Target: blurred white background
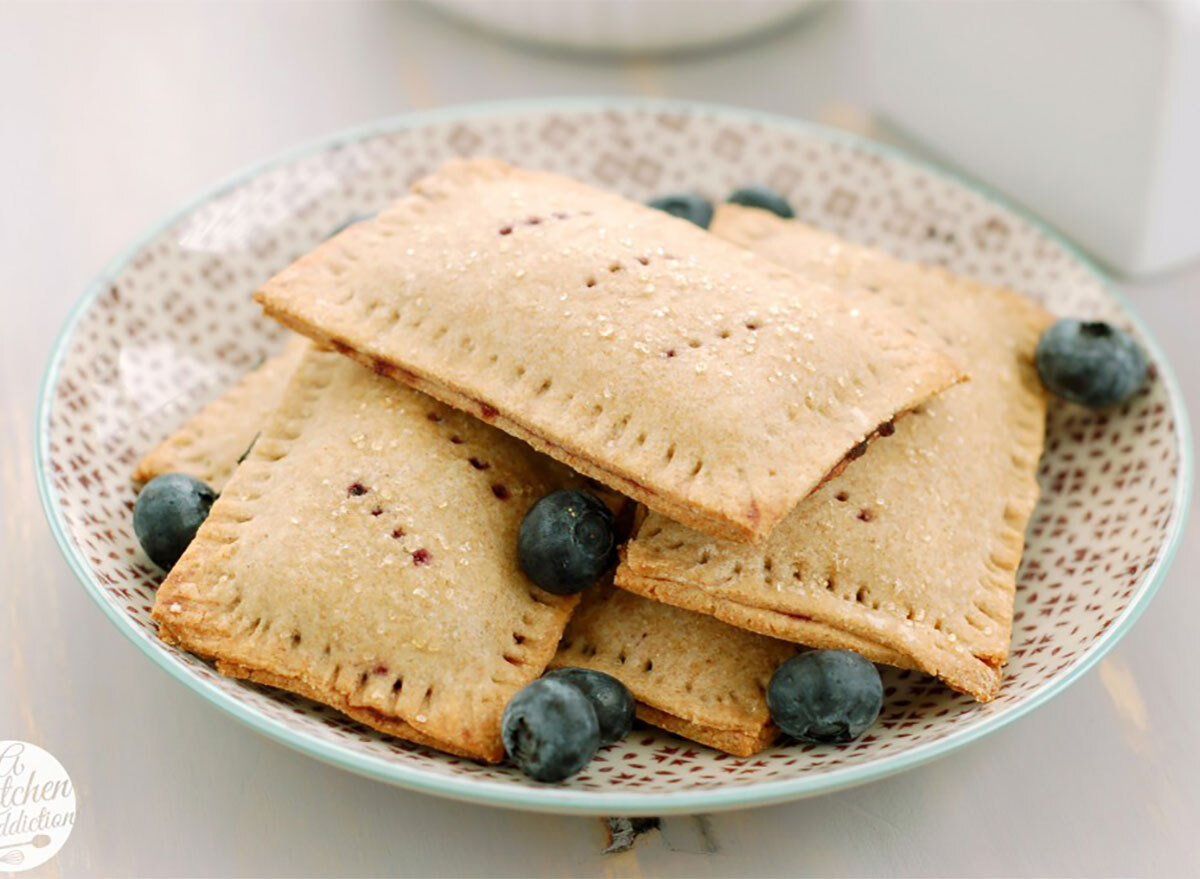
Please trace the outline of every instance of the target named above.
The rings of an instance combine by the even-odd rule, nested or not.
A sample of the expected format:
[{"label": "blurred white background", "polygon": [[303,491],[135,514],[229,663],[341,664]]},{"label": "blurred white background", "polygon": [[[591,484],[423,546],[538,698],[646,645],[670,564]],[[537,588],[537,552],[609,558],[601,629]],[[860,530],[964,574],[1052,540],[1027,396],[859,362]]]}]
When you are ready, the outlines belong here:
[{"label": "blurred white background", "polygon": [[[1200,821],[1200,712],[1188,677],[1200,663],[1193,621],[1200,616],[1200,529],[1195,520],[1169,580],[1141,622],[1099,668],[1050,705],[984,742],[903,776],[812,801],[712,817],[704,824],[676,818],[628,854],[602,859],[599,821],[524,815],[435,800],[350,776],[260,739],[157,672],[105,622],[66,569],[42,520],[32,474],[32,416],[37,383],[56,330],[91,274],[157,218],[235,171],[296,143],[381,116],[455,103],[555,95],[634,94],[703,99],[819,119],[891,139],[905,138],[871,110],[888,102],[917,150],[946,154],[981,177],[980,153],[934,130],[929,104],[960,134],[983,126],[997,100],[963,108],[957,68],[943,68],[947,87],[905,110],[897,81],[872,77],[886,59],[867,50],[871,7],[824,3],[731,44],[670,55],[579,56],[518,46],[415,3],[24,3],[0,0],[0,365],[0,736],[37,741],[63,761],[79,789],[79,825],[47,875],[609,875],[613,876],[922,875],[1188,875],[1196,872],[1194,828]],[[1192,338],[1200,322],[1200,271],[1194,263],[1125,287],[1172,358],[1194,412],[1200,411],[1200,369]],[[955,4],[887,4],[901,58],[932,58],[936,46],[900,34]],[[1063,107],[1062,116],[1012,136],[1013,149],[1054,148],[1076,107]],[[1058,4],[1078,19],[1080,40],[1095,31],[1106,4]],[[1120,176],[1121,192],[1152,188]],[[1200,230],[1194,201],[1182,218]],[[684,4],[669,4],[680,21],[692,16]],[[1111,61],[1118,71],[1133,55],[1119,53]],[[1127,194],[1131,214],[1147,206]]]}]

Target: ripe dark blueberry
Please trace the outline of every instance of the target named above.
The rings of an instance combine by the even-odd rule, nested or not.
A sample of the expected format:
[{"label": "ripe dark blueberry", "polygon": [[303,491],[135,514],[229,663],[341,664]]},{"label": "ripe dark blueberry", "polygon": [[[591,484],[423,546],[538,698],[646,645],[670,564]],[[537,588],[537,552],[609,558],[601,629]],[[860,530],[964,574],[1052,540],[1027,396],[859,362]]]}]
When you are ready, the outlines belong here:
[{"label": "ripe dark blueberry", "polygon": [[1057,322],[1043,333],[1036,348],[1035,360],[1038,373],[1044,386],[1054,394],[1072,402],[1095,408],[1114,406],[1127,400],[1145,385],[1148,374],[1148,361],[1140,346],[1128,333],[1105,322],[1086,322],[1066,318]]},{"label": "ripe dark blueberry", "polygon": [[882,707],[883,689],[880,677],[874,664],[859,654],[846,650],[817,650],[798,655],[783,663],[774,674],[767,689],[767,702],[773,721],[787,734],[802,741],[821,743],[847,743],[857,738],[874,723]]},{"label": "ripe dark blueberry", "polygon": [[549,592],[561,595],[576,594],[596,582],[616,562],[616,542],[614,517],[605,505],[593,495],[584,492],[561,490],[547,495],[536,502],[523,517],[518,536],[518,556],[522,568],[535,584]]},{"label": "ripe dark blueberry", "polygon": [[165,570],[169,570],[184,552],[207,517],[217,495],[208,485],[190,476],[180,473],[168,473],[156,477],[144,486],[137,499],[133,514],[134,531],[143,549],[153,562]]},{"label": "ripe dark blueberry", "polygon": [[794,211],[787,199],[775,191],[767,187],[759,185],[752,185],[737,189],[729,195],[727,201],[731,203],[768,210],[785,219],[790,219],[795,216]]},{"label": "ripe dark blueberry", "polygon": [[616,678],[605,673],[588,669],[570,667],[552,670],[544,677],[564,681],[578,688],[590,701],[598,719],[601,746],[610,745],[623,739],[631,730],[635,713],[635,702],[628,688]]},{"label": "ripe dark blueberry", "polygon": [[707,229],[711,222],[713,215],[713,207],[710,201],[698,193],[682,193],[655,198],[649,201],[648,206],[661,210],[676,217],[687,220],[702,228]]},{"label": "ripe dark blueberry", "polygon": [[520,770],[535,780],[546,782],[560,781],[577,773],[591,760],[600,745],[599,724],[592,704],[579,688],[562,680],[543,678],[529,683],[517,693],[505,708],[502,718],[502,738],[507,754]]}]

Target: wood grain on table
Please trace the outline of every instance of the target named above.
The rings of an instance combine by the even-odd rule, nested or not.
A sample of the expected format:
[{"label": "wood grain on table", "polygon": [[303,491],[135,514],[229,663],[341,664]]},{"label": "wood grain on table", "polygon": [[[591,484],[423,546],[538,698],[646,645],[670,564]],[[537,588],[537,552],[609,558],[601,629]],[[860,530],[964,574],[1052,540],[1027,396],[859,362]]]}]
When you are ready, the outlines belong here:
[{"label": "wood grain on table", "polygon": [[[1195,827],[1200,825],[1200,708],[1194,676],[1200,665],[1200,523],[1193,519],[1173,571],[1140,623],[1095,671],[1036,713],[985,740],[925,767],[865,787],[787,805],[695,818],[668,819],[625,854],[601,856],[606,834],[600,820],[534,815],[459,804],[398,790],[323,765],[263,738],[212,708],[152,666],[104,620],[67,568],[43,520],[33,475],[33,415],[38,382],[56,332],[90,276],[150,223],[235,170],[287,147],[352,124],[421,107],[489,99],[567,94],[647,94],[699,98],[807,116],[869,104],[853,7],[836,6],[763,40],[668,61],[573,61],[552,53],[521,50],[458,26],[413,4],[0,4],[0,267],[0,588],[0,737],[30,740],[52,751],[70,771],[78,791],[78,824],[67,845],[40,876],[402,875],[407,876],[1196,875]],[[1171,356],[1193,412],[1200,412],[1200,362],[1193,338],[1200,323],[1200,266],[1152,281],[1124,286]]]}]

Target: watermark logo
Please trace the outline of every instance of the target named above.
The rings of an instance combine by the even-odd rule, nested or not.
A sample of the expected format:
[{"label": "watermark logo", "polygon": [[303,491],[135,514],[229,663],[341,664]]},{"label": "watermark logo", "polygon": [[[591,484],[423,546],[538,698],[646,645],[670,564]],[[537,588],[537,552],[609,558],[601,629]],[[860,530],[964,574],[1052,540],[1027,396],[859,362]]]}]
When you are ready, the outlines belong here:
[{"label": "watermark logo", "polygon": [[76,807],[75,791],[66,771],[54,756],[36,745],[16,740],[0,740],[0,872],[16,872],[35,868],[52,858],[64,845],[74,826]]}]

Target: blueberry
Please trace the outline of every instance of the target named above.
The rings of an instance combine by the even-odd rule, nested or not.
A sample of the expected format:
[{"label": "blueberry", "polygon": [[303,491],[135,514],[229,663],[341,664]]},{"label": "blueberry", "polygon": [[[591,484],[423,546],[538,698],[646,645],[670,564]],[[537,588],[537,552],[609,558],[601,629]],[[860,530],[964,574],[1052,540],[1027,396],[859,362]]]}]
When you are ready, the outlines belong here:
[{"label": "blueberry", "polygon": [[863,656],[847,650],[819,650],[800,654],[783,663],[773,675],[767,690],[767,703],[773,720],[786,734],[803,741],[821,743],[846,743],[854,740],[873,724],[881,709],[883,696],[882,682],[875,666]]},{"label": "blueberry", "polygon": [[560,781],[580,771],[592,758],[600,745],[599,725],[592,704],[579,688],[565,681],[551,678],[541,678],[530,683],[520,690],[507,705],[502,715],[502,738],[507,753],[520,770],[535,780],[546,782]]},{"label": "blueberry", "polygon": [[635,702],[628,688],[616,678],[605,673],[588,669],[571,667],[557,669],[548,673],[547,678],[562,680],[576,687],[587,697],[595,711],[599,725],[601,747],[620,741],[631,730],[635,712]]},{"label": "blueberry", "polygon": [[1037,370],[1042,382],[1049,391],[1069,401],[1095,408],[1114,406],[1127,400],[1146,384],[1148,373],[1148,361],[1140,346],[1128,333],[1105,322],[1082,322],[1071,318],[1057,322],[1043,333],[1036,348],[1035,359]]},{"label": "blueberry", "polygon": [[204,482],[182,473],[167,473],[153,479],[143,487],[137,499],[133,514],[134,531],[143,549],[154,563],[168,571],[184,552],[207,517],[217,494]]},{"label": "blueberry", "polygon": [[731,203],[768,210],[785,219],[790,219],[795,216],[794,211],[787,199],[775,191],[765,186],[757,185],[752,185],[737,189],[728,196],[727,201]]},{"label": "blueberry", "polygon": [[575,594],[597,581],[616,561],[615,519],[605,505],[593,495],[576,491],[560,490],[547,495],[536,502],[523,518],[518,535],[518,556],[522,568],[534,583],[546,591],[561,595]]},{"label": "blueberry", "polygon": [[647,203],[651,207],[661,210],[674,216],[689,221],[702,228],[707,229],[711,222],[713,215],[713,207],[710,201],[698,193],[682,193],[653,199]]}]

